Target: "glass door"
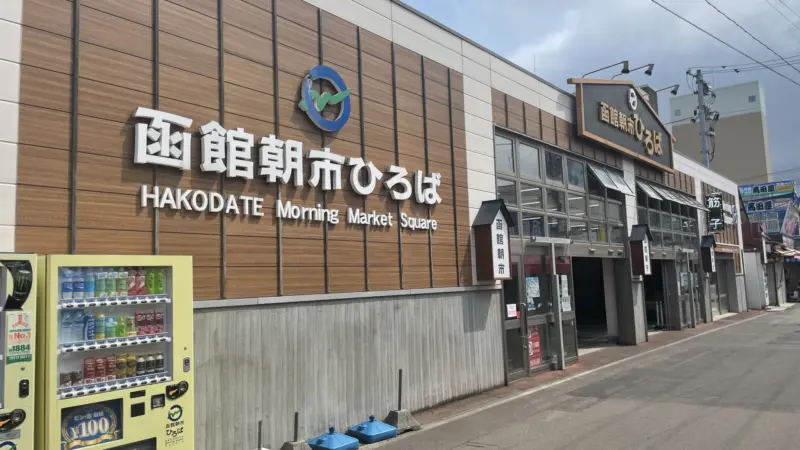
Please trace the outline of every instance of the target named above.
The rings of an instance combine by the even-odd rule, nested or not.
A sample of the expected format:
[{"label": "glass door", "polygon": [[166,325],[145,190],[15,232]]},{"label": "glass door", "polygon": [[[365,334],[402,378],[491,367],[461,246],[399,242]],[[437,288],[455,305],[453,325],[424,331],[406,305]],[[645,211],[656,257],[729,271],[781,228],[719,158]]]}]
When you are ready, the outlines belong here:
[{"label": "glass door", "polygon": [[512,280],[503,280],[504,312],[504,319],[507,373],[509,381],[517,379],[525,375],[527,350],[527,338],[525,325],[525,305],[521,303],[520,294],[519,273],[520,265],[519,256],[515,254],[512,258]]}]

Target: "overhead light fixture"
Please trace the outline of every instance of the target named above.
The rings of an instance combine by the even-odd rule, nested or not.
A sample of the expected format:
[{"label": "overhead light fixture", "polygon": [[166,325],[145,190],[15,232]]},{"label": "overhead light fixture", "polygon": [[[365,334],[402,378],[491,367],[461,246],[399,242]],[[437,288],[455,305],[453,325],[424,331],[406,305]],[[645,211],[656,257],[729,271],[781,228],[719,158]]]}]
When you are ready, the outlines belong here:
[{"label": "overhead light fixture", "polygon": [[620,74],[612,76],[612,79],[614,79],[620,75],[627,74],[639,70],[646,68],[645,74],[649,76],[653,74],[654,64],[650,63],[645,65],[640,66],[633,69],[628,70],[628,65],[626,64]]},{"label": "overhead light fixture", "polygon": [[622,65],[623,67],[621,73],[626,74],[630,72],[629,65],[629,60],[625,60],[601,68],[584,74],[581,78],[586,78],[587,76],[607,69],[615,66]]}]

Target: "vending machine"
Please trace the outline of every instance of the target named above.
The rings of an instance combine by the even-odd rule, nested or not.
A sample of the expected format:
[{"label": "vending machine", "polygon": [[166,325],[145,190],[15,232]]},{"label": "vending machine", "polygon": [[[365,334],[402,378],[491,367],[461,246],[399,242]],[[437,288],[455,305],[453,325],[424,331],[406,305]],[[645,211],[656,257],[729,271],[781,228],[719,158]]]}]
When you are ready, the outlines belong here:
[{"label": "vending machine", "polygon": [[0,253],[0,335],[4,340],[0,356],[0,450],[33,450],[35,435],[35,402],[34,389],[35,367],[35,352],[36,290],[37,256],[32,254],[14,254]]},{"label": "vending machine", "polygon": [[39,297],[40,331],[37,385],[41,401],[37,411],[37,449],[75,450],[90,447],[94,450],[194,450],[194,435],[192,267],[191,256],[112,256],[50,255],[40,258]]}]

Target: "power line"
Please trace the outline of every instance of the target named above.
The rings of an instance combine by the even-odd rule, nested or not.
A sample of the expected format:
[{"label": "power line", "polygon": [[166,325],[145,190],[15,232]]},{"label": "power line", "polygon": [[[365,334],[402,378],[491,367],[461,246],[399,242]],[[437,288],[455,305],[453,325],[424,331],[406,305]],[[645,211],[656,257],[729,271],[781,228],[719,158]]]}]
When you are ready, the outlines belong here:
[{"label": "power line", "polygon": [[[766,4],[767,3],[781,15],[794,27],[799,30],[800,30],[800,28],[795,22],[790,19],[779,9],[772,3],[768,0],[765,0]],[[779,0],[785,6],[786,6],[783,2],[783,1]],[[791,10],[788,6],[786,7]],[[797,15],[796,12],[795,15]]]},{"label": "power line", "polygon": [[[737,73],[743,73],[748,72],[766,70],[762,67],[756,66],[749,66],[751,67],[739,68],[730,68],[714,70],[705,70],[704,73],[714,74]],[[774,68],[785,67],[789,64],[783,63],[777,63],[775,64],[770,64],[769,67]],[[795,60],[791,60],[791,62],[796,63],[800,63],[800,59]]]},{"label": "power line", "polygon": [[[696,66],[692,66],[692,68],[708,69],[719,68],[728,69],[726,68],[747,67],[747,66],[758,67],[761,63],[765,64],[774,63],[782,60],[779,58],[772,59],[759,61],[755,63],[743,63],[720,65]],[[800,54],[797,54],[786,57],[790,59],[800,58]]]},{"label": "power line", "polygon": [[790,67],[797,72],[800,73],[800,69],[792,65],[782,56],[762,41],[754,36],[753,34],[748,31],[737,22],[714,5],[709,0],[705,0],[705,2],[720,14],[739,28],[753,39],[759,43],[782,60],[784,63],[789,64]]},{"label": "power line", "polygon": [[660,3],[656,0],[650,0],[655,4],[676,17],[698,30],[722,44],[754,62],[759,64],[795,85],[800,87],[800,83],[769,67],[735,47],[719,38],[683,17]]},{"label": "power line", "polygon": [[796,16],[800,17],[800,14],[799,14],[796,12],[790,7],[782,0],[778,0],[780,3],[790,11],[796,15]]}]

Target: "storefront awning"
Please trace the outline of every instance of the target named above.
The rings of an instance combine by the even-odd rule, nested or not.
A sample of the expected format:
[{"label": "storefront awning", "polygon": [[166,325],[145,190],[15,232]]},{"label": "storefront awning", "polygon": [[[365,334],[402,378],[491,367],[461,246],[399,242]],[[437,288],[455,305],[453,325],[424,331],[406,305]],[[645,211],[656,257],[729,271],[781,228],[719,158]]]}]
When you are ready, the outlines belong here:
[{"label": "storefront awning", "polygon": [[708,209],[701,203],[694,198],[690,196],[683,194],[678,194],[686,201],[689,206],[699,209],[707,211]]},{"label": "storefront awning", "polygon": [[635,196],[635,192],[629,187],[628,183],[625,182],[624,178],[614,172],[605,169],[601,167],[588,164],[589,168],[596,177],[606,188],[620,192],[626,195]]},{"label": "storefront awning", "polygon": [[655,200],[661,201],[665,199],[657,193],[650,185],[644,182],[637,181],[637,185],[642,189],[647,196]]},{"label": "storefront awning", "polygon": [[677,195],[666,189],[660,187],[656,185],[650,185],[654,190],[666,200],[674,202],[680,204],[686,205],[686,202],[678,198]]}]

